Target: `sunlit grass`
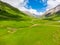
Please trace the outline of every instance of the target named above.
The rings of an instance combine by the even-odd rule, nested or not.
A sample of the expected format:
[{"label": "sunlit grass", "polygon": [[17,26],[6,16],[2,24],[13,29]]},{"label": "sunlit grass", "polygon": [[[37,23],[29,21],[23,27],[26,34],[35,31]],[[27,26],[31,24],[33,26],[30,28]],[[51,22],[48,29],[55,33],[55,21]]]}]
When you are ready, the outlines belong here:
[{"label": "sunlit grass", "polygon": [[[60,35],[60,32],[59,31],[60,31],[60,27],[57,25],[57,26],[52,26],[52,25],[55,25],[54,23],[58,23],[58,22],[50,22],[50,21],[45,22],[41,20],[39,21],[38,20],[34,20],[33,22],[30,21],[30,22],[29,21],[20,21],[18,22],[18,21],[0,21],[0,45],[59,45],[59,43],[60,41],[59,41],[60,39],[59,39],[60,36],[59,35]],[[57,38],[56,38],[56,34],[57,34]],[[35,26],[32,26],[32,25],[35,25]],[[39,22],[40,22],[40,23]],[[41,22],[42,22],[42,23]],[[59,31],[58,31],[59,30]],[[58,31],[58,32],[57,31]],[[56,33],[56,34],[55,33]],[[58,34],[57,33],[58,33]]]}]

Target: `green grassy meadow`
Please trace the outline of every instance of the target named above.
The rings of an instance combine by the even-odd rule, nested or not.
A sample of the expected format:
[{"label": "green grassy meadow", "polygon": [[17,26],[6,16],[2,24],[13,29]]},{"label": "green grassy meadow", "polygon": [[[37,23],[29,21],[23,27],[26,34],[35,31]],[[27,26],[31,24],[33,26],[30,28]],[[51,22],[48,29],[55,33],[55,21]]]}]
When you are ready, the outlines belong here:
[{"label": "green grassy meadow", "polygon": [[60,24],[59,26],[60,23],[59,22],[45,21],[39,20],[41,21],[35,20],[33,21],[0,21],[0,45],[60,45]]}]

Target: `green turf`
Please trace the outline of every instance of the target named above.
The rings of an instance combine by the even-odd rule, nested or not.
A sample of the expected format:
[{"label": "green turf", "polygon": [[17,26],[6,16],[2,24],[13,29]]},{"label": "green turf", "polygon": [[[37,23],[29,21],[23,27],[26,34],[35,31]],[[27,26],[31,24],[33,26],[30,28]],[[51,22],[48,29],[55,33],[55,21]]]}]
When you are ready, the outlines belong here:
[{"label": "green turf", "polygon": [[[36,20],[37,22],[33,21],[33,23],[31,23],[31,21],[29,22],[29,21],[20,21],[20,22],[17,22],[17,21],[2,21],[0,22],[0,45],[59,45],[60,43],[59,42],[60,42],[60,32],[59,32],[60,31],[60,25],[57,25],[56,23],[59,23],[59,22],[54,22],[53,24],[52,21],[47,21],[46,23],[44,20],[43,23],[41,23],[42,21],[40,21],[38,22],[38,20]],[[35,26],[32,26],[35,25]],[[40,23],[39,23],[40,22]],[[55,23],[55,24],[54,23]],[[55,24],[56,24],[56,25]]]}]

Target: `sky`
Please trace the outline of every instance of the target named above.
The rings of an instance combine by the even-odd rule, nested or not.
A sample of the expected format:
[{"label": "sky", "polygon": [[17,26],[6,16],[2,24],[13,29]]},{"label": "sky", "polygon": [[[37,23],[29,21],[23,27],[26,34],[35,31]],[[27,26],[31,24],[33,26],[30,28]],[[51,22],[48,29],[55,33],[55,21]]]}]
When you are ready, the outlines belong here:
[{"label": "sky", "polygon": [[22,11],[27,11],[33,14],[38,15],[42,15],[43,14],[50,9],[55,7],[60,4],[60,0],[0,0],[10,4],[11,5],[17,8]]}]

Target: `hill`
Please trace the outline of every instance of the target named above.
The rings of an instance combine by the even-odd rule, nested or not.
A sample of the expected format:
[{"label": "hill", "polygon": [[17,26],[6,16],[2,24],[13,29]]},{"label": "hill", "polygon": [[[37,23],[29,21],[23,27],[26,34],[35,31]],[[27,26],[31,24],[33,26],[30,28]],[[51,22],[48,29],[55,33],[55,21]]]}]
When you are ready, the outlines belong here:
[{"label": "hill", "polygon": [[42,17],[43,17],[48,20],[60,20],[60,3],[59,5],[47,11]]},{"label": "hill", "polygon": [[[0,1],[0,18],[3,19],[1,18],[7,19],[5,18],[12,19],[18,19],[22,20],[29,19],[28,17],[30,17],[28,15],[22,12],[16,8],[4,2]],[[26,19],[23,19],[24,18]]]}]

